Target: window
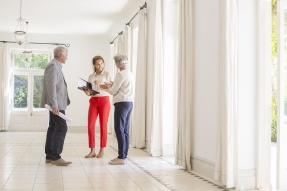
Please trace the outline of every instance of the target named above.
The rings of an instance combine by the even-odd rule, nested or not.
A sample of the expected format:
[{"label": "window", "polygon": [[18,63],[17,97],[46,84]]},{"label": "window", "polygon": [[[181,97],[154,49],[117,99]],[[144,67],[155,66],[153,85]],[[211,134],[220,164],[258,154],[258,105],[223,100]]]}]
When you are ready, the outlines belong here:
[{"label": "window", "polygon": [[13,109],[23,109],[28,110],[28,107],[31,107],[31,111],[41,107],[40,106],[41,99],[43,84],[43,78],[44,70],[48,63],[51,58],[51,52],[37,52],[32,54],[30,58],[27,58],[23,53],[15,51],[16,52],[12,52],[13,71],[14,75],[13,92]]},{"label": "window", "polygon": [[26,58],[24,54],[22,53],[15,53],[14,56],[14,69],[45,69],[46,66],[48,62],[49,58],[49,54],[32,54],[31,58]]}]

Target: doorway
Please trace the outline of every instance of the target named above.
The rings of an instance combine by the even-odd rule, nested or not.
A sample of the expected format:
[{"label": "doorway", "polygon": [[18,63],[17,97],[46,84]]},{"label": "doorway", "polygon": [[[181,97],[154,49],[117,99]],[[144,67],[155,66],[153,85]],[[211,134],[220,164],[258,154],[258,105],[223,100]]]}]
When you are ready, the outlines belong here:
[{"label": "doorway", "polygon": [[41,51],[34,51],[34,53],[28,57],[24,54],[18,51],[12,51],[11,56],[11,62],[13,65],[13,71],[12,94],[12,98],[11,125],[9,130],[14,131],[46,131],[48,126],[49,116],[48,110],[40,107],[42,92],[44,76],[44,70],[48,63],[48,60],[51,59],[51,52]]}]

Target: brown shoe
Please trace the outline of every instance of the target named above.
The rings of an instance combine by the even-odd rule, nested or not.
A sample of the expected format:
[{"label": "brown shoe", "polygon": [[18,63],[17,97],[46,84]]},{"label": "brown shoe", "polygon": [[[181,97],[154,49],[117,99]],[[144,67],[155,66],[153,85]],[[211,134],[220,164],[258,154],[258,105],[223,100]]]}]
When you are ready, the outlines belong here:
[{"label": "brown shoe", "polygon": [[110,161],[115,161],[119,158],[115,158]]},{"label": "brown shoe", "polygon": [[59,160],[55,160],[51,161],[51,164],[59,166],[66,166],[72,163],[72,162],[65,161],[64,159],[57,159]]},{"label": "brown shoe", "polygon": [[114,159],[109,162],[107,162],[111,165],[124,165],[125,163],[125,159],[121,159],[117,158],[118,159]]},{"label": "brown shoe", "polygon": [[46,163],[51,163],[52,160],[50,159],[46,159]]},{"label": "brown shoe", "polygon": [[[120,158],[114,158],[116,159],[112,159],[111,161],[116,161]],[[127,158],[123,159],[121,160],[124,160],[126,163]]]},{"label": "brown shoe", "polygon": [[91,155],[86,155],[85,158],[91,158],[96,157],[96,154],[95,153]]}]

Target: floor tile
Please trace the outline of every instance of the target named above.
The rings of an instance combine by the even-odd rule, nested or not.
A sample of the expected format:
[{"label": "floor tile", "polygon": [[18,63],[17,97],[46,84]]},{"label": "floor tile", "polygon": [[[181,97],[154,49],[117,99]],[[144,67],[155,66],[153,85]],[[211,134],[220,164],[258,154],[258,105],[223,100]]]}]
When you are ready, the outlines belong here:
[{"label": "floor tile", "polygon": [[70,189],[68,188],[73,189],[78,189],[80,190],[84,188],[93,188],[92,184],[90,182],[80,183],[72,183],[68,182],[70,183],[64,183],[64,189]]},{"label": "floor tile", "polygon": [[61,183],[54,182],[52,183],[35,183],[34,185],[34,189],[48,189],[52,190],[57,189],[63,189],[64,187],[65,186]]},{"label": "floor tile", "polygon": [[[184,171],[181,167],[174,165],[174,157],[151,157],[143,150],[130,147],[128,159],[125,165],[109,165],[108,162],[117,156],[117,141],[115,137],[108,135],[108,144],[105,150],[105,154],[103,158],[83,158],[90,150],[88,146],[87,134],[78,132],[68,132],[65,141],[62,158],[68,161],[72,161],[71,165],[60,167],[46,162],[44,149],[46,132],[0,132],[0,190],[19,190],[23,191],[28,190],[33,191],[92,191],[96,190],[107,191],[167,191],[171,190],[192,191],[224,191],[212,186],[201,178]],[[99,145],[96,145],[96,152],[99,153]],[[96,144],[100,142],[97,134]]]},{"label": "floor tile", "polygon": [[2,189],[5,189],[3,190],[8,189],[22,190],[29,189],[33,189],[34,184],[27,184],[21,183],[13,184],[9,183],[11,184],[5,184]]}]

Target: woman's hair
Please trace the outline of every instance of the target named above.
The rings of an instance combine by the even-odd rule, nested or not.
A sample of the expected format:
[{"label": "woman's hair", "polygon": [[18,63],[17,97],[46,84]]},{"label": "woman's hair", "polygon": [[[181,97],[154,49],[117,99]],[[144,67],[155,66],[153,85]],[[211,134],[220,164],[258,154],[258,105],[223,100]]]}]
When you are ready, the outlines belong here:
[{"label": "woman's hair", "polygon": [[115,61],[115,64],[120,68],[127,68],[129,63],[128,61],[128,57],[124,54],[117,54],[113,57]]},{"label": "woman's hair", "polygon": [[97,60],[102,60],[104,64],[105,62],[103,58],[104,57],[99,56],[95,56],[92,61],[92,65],[93,65],[94,72],[96,72],[96,69],[95,64]]},{"label": "woman's hair", "polygon": [[54,57],[58,57],[62,54],[67,53],[67,48],[66,48],[62,46],[59,46],[55,48],[54,51]]}]

